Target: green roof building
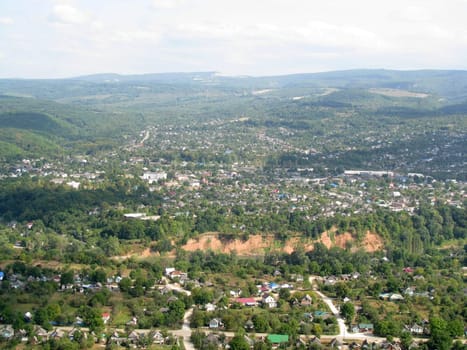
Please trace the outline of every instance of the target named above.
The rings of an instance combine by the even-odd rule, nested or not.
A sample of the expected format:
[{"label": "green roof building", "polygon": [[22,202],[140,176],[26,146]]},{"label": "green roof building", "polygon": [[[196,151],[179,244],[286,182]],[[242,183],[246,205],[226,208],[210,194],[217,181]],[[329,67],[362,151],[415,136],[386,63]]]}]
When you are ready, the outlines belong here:
[{"label": "green roof building", "polygon": [[288,335],[278,334],[271,334],[266,338],[273,344],[275,344],[288,343],[289,339],[289,337]]}]

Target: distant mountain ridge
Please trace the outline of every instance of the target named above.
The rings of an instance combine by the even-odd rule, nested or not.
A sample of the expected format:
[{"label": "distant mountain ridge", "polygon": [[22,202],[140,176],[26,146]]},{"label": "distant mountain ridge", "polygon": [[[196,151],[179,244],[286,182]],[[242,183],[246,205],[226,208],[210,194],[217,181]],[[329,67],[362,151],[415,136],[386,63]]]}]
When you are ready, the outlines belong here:
[{"label": "distant mountain ridge", "polygon": [[125,75],[114,73],[104,73],[81,76],[69,78],[66,80],[77,80],[98,83],[121,82],[149,81],[166,82],[183,82],[187,80],[208,79],[216,75],[216,72],[192,72],[188,73],[180,72],[175,72],[171,73],[157,73],[137,74]]},{"label": "distant mountain ridge", "polygon": [[277,88],[290,87],[314,87],[363,88],[384,88],[401,89],[419,92],[434,93],[446,98],[457,100],[461,98],[467,98],[467,71],[463,70],[407,70],[409,71],[378,69],[359,69],[357,70],[347,70],[313,73],[302,73],[285,75],[252,77],[247,75],[242,77],[221,75],[214,72],[195,72],[157,73],[133,75],[122,75],[113,73],[99,74],[70,78],[70,80],[83,81],[95,83],[104,83],[119,82],[123,83],[134,82],[189,83],[215,83],[238,86],[273,87]]},{"label": "distant mountain ridge", "polygon": [[[24,94],[33,96],[37,98],[49,98],[53,99],[81,94],[83,89],[90,90],[93,94],[97,86],[119,85],[150,84],[185,85],[195,87],[202,87],[208,85],[220,85],[230,88],[322,88],[326,87],[343,88],[384,88],[401,89],[416,92],[435,94],[443,98],[459,102],[467,98],[467,70],[413,70],[359,69],[326,72],[254,77],[250,76],[226,76],[213,71],[201,72],[179,72],[124,75],[115,73],[103,73],[59,79],[0,79],[0,94]],[[43,89],[44,85],[48,87],[47,91],[36,91]],[[51,89],[58,90],[52,93]]]}]

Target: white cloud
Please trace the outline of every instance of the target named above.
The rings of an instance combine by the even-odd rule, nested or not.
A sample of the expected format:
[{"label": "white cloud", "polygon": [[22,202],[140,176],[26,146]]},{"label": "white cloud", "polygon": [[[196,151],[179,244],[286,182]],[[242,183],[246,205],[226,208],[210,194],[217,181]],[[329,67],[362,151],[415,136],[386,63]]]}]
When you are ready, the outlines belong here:
[{"label": "white cloud", "polygon": [[174,27],[167,31],[169,36],[177,39],[196,40],[203,42],[214,40],[221,43],[235,41],[241,46],[248,46],[253,44],[258,47],[287,46],[294,45],[315,46],[333,48],[341,48],[364,49],[381,50],[390,45],[383,39],[373,32],[353,26],[341,26],[319,21],[310,21],[307,23],[299,25],[283,26],[265,23],[251,24],[242,24],[222,23],[209,21],[201,22],[184,23]]},{"label": "white cloud", "polygon": [[121,30],[113,33],[107,38],[111,40],[118,42],[124,42],[129,43],[137,41],[150,42],[157,42],[161,36],[159,32],[150,30]]},{"label": "white cloud", "polygon": [[90,19],[89,15],[75,7],[67,3],[59,3],[53,7],[52,12],[49,18],[53,22],[63,24],[81,24],[85,23]]},{"label": "white cloud", "polygon": [[429,10],[425,7],[419,6],[408,6],[400,11],[399,15],[401,19],[412,22],[419,22],[428,21],[432,20],[433,17]]},{"label": "white cloud", "polygon": [[184,0],[153,0],[152,4],[154,8],[159,9],[172,9],[177,7],[183,4],[184,2]]},{"label": "white cloud", "polygon": [[55,0],[38,1],[24,0],[0,1],[0,28],[5,30],[0,41],[0,51],[8,54],[0,66],[0,76],[38,74],[37,64],[28,66],[24,63],[28,52],[39,52],[29,61],[39,63],[48,74],[74,75],[75,70],[83,71],[150,72],[201,70],[205,69],[242,74],[270,74],[363,67],[408,68],[467,68],[465,61],[467,53],[467,28],[465,24],[467,0],[419,0],[382,2],[371,0],[337,0],[321,1],[299,0]]},{"label": "white cloud", "polygon": [[14,23],[14,20],[12,18],[8,17],[0,17],[0,24],[7,25],[9,25]]}]

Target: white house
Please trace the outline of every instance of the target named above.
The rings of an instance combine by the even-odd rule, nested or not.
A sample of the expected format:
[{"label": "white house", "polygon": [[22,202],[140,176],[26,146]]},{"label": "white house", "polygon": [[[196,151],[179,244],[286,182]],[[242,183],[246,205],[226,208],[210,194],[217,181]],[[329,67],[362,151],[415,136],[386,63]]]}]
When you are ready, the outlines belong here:
[{"label": "white house", "polygon": [[164,180],[167,179],[167,173],[165,172],[145,172],[141,178],[141,179],[146,181],[150,184],[151,184],[160,180]]},{"label": "white house", "polygon": [[413,325],[409,327],[409,331],[413,334],[420,335],[424,333],[424,328],[421,326],[417,324],[413,324]]},{"label": "white house", "polygon": [[277,306],[277,302],[271,295],[267,294],[265,294],[262,299],[262,304],[265,305],[270,308],[276,308]]},{"label": "white house", "polygon": [[206,303],[204,307],[206,311],[211,312],[215,311],[216,309],[216,305],[211,303]]},{"label": "white house", "polygon": [[209,324],[209,328],[212,329],[217,329],[222,327],[223,325],[222,321],[219,319],[215,318],[211,320],[210,320]]}]

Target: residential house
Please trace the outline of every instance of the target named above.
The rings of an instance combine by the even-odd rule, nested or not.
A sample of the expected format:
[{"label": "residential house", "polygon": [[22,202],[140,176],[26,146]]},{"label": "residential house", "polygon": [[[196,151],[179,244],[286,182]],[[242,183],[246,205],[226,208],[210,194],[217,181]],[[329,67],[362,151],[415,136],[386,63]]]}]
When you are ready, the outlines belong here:
[{"label": "residential house", "polygon": [[119,346],[123,343],[127,342],[127,338],[120,335],[117,331],[114,331],[110,337],[109,339],[109,343],[113,344],[117,344]]},{"label": "residential house", "polygon": [[278,284],[274,282],[271,282],[268,284],[269,290],[273,291],[279,288],[279,285]]},{"label": "residential house", "polygon": [[61,329],[57,328],[50,333],[49,338],[50,339],[60,339],[64,337],[65,336],[65,332]]},{"label": "residential house", "polygon": [[209,324],[209,328],[212,329],[217,329],[223,327],[223,324],[221,320],[217,318],[214,318],[210,320]]},{"label": "residential house", "polygon": [[360,344],[356,342],[353,342],[348,345],[348,349],[352,350],[356,350],[361,349],[361,344]]},{"label": "residential house", "polygon": [[374,329],[374,325],[370,323],[361,323],[352,327],[352,332],[357,333],[372,333]]},{"label": "residential house", "polygon": [[217,307],[215,306],[217,305],[210,303],[206,303],[208,304],[205,304],[204,308],[207,312],[211,312],[215,311]]},{"label": "residential house", "polygon": [[138,319],[136,317],[132,317],[126,324],[128,326],[136,326],[138,323]]},{"label": "residential house", "polygon": [[310,294],[306,294],[301,300],[300,303],[301,306],[310,306],[312,304],[312,300],[311,296],[308,295]]},{"label": "residential house", "polygon": [[209,333],[204,340],[202,344],[206,346],[206,348],[212,348],[209,346],[212,346],[217,349],[220,346],[221,342],[220,338],[218,334],[210,333]]},{"label": "residential house", "polygon": [[34,328],[34,332],[39,339],[47,339],[48,335],[48,332],[43,328],[37,325],[35,325]]},{"label": "residential house", "polygon": [[237,298],[236,297],[235,302],[242,304],[244,306],[257,306],[258,303],[257,302],[254,298]]},{"label": "residential house", "polygon": [[380,348],[386,350],[401,350],[401,348],[399,344],[395,343],[392,343],[387,341],[382,343],[381,342]]},{"label": "residential house", "polygon": [[165,276],[169,277],[171,273],[175,271],[176,269],[173,267],[169,267],[165,268]]},{"label": "residential house", "polygon": [[314,344],[321,345],[321,342],[319,338],[315,336],[315,338],[314,336],[312,340],[311,338],[310,344]]},{"label": "residential house", "polygon": [[240,297],[241,293],[241,290],[230,290],[229,294],[230,294],[231,297],[235,297],[236,298]]},{"label": "residential house", "polygon": [[4,339],[10,340],[15,334],[15,332],[12,326],[10,325],[3,325],[0,329],[0,336]]},{"label": "residential house", "polygon": [[313,316],[315,317],[319,317],[324,319],[328,317],[329,316],[328,312],[320,310],[316,310],[318,311],[315,311]]},{"label": "residential house", "polygon": [[326,278],[324,284],[327,285],[333,285],[338,281],[337,277],[333,276],[330,276]]},{"label": "residential house", "polygon": [[77,316],[75,319],[75,322],[73,324],[76,326],[84,326],[84,321],[81,317]]},{"label": "residential house", "polygon": [[176,279],[182,280],[187,278],[187,273],[176,270],[174,271],[173,271],[169,274],[169,278],[173,280]]},{"label": "residential house", "polygon": [[307,347],[307,342],[303,339],[300,337],[299,336],[295,343],[295,349],[306,349]]},{"label": "residential house", "polygon": [[340,349],[342,346],[342,341],[338,340],[337,338],[333,338],[329,344],[329,347],[333,349]]},{"label": "residential house", "polygon": [[87,334],[88,333],[84,332],[78,328],[73,328],[72,330],[68,332],[68,336],[70,340],[74,340],[77,335],[82,334],[82,335],[86,340],[87,338]]},{"label": "residential house", "polygon": [[134,344],[138,343],[140,336],[136,331],[133,331],[129,333],[127,338],[130,343]]},{"label": "residential house", "polygon": [[254,324],[250,318],[245,324],[244,327],[247,331],[251,331],[254,330]]},{"label": "residential house", "polygon": [[28,342],[29,338],[28,337],[28,332],[24,329],[19,329],[17,332],[18,337],[21,341],[22,342]]},{"label": "residential house", "polygon": [[422,335],[424,332],[424,327],[421,326],[417,324],[413,324],[413,325],[404,327],[413,334],[418,335]]},{"label": "residential house", "polygon": [[395,293],[381,293],[380,295],[379,293],[379,298],[384,300],[397,301],[404,300],[404,298],[401,294]]},{"label": "residential house", "polygon": [[104,324],[107,324],[110,319],[110,313],[109,313],[105,312],[107,313],[102,313],[102,319]]},{"label": "residential house", "polygon": [[389,298],[390,301],[399,301],[404,300],[404,298],[401,294],[395,293],[393,293]]},{"label": "residential house", "polygon": [[268,341],[272,344],[273,348],[275,347],[276,348],[282,344],[287,344],[289,341],[289,336],[285,334],[269,334],[267,337]]},{"label": "residential house", "polygon": [[262,300],[262,304],[268,307],[269,308],[276,308],[277,306],[277,302],[272,295],[268,294],[264,294]]},{"label": "residential house", "polygon": [[150,184],[151,184],[160,180],[164,180],[167,179],[167,173],[163,172],[145,172],[141,178],[141,179],[146,181]]},{"label": "residential house", "polygon": [[170,296],[167,300],[167,301],[169,304],[178,300],[179,300],[178,297],[174,296]]},{"label": "residential house", "polygon": [[304,280],[304,279],[303,275],[299,274],[293,274],[292,273],[291,278],[297,282],[303,282]]},{"label": "residential house", "polygon": [[158,344],[160,345],[165,343],[165,339],[161,332],[159,331],[155,331],[155,332],[150,334],[150,339],[151,339],[153,344]]}]

